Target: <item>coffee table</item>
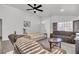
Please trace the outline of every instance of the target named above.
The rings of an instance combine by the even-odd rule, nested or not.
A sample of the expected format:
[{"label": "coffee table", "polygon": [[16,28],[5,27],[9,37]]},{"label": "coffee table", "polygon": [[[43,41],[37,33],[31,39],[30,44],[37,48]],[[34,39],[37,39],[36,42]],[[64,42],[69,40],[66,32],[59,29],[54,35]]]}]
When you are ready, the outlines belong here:
[{"label": "coffee table", "polygon": [[[50,47],[50,52],[51,50],[51,49],[55,46],[61,48],[61,44],[62,40],[61,38],[52,38],[48,39],[48,40]],[[52,46],[53,44],[53,47]]]}]

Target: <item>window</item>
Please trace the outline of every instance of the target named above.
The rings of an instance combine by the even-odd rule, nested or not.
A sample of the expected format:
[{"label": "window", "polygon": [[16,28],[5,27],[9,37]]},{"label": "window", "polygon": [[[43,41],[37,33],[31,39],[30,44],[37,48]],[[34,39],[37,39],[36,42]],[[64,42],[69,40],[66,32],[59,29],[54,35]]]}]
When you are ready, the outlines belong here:
[{"label": "window", "polygon": [[57,25],[57,30],[60,31],[73,31],[73,22],[59,22]]}]

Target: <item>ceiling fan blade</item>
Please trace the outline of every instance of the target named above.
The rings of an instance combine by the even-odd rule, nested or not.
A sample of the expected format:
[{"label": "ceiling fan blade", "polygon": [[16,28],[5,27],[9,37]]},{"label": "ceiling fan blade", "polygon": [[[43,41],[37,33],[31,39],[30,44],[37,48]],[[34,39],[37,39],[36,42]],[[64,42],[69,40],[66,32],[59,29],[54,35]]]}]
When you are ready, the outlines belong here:
[{"label": "ceiling fan blade", "polygon": [[44,11],[40,9],[39,9],[35,9],[42,12]]},{"label": "ceiling fan blade", "polygon": [[25,9],[28,10],[34,10],[32,9]]},{"label": "ceiling fan blade", "polygon": [[34,8],[32,5],[28,4],[30,7]]},{"label": "ceiling fan blade", "polygon": [[35,8],[39,8],[43,6],[42,5],[39,5]]}]

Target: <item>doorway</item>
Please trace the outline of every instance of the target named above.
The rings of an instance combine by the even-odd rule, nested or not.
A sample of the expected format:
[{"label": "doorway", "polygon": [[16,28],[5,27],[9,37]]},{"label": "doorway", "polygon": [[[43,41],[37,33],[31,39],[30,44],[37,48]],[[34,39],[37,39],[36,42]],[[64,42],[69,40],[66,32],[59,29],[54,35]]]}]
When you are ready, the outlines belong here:
[{"label": "doorway", "polygon": [[0,55],[2,52],[2,19],[0,19]]}]

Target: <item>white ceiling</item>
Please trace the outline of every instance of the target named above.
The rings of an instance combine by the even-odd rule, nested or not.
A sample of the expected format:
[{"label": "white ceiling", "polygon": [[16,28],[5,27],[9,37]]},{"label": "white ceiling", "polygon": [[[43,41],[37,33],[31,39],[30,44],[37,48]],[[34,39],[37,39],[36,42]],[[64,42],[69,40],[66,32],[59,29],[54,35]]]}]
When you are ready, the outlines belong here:
[{"label": "white ceiling", "polygon": [[[42,4],[42,7],[40,9],[44,10],[44,12],[39,12],[38,10],[36,15],[38,15],[39,17],[47,17],[47,16],[79,16],[79,5],[78,4]],[[30,8],[27,4],[10,4],[10,6],[23,10],[22,10],[33,14],[33,11],[28,11],[26,9],[29,9]],[[60,10],[62,10],[60,11]],[[62,12],[61,12],[62,11]]]}]

